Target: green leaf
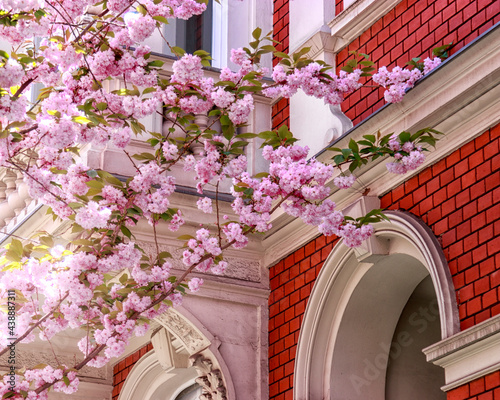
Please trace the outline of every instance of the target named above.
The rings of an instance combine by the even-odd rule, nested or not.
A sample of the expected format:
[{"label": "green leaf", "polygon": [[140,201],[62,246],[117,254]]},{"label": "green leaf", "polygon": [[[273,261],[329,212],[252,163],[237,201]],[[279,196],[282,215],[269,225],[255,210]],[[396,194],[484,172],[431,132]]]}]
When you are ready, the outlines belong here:
[{"label": "green leaf", "polygon": [[411,137],[411,134],[409,132],[403,131],[398,136],[401,142],[404,143],[410,141]]},{"label": "green leaf", "polygon": [[262,33],[262,29],[258,27],[252,32],[253,39],[254,37],[257,40],[259,40]]},{"label": "green leaf", "polygon": [[108,105],[108,104],[104,102],[101,102],[97,104],[96,107],[98,110],[102,111],[106,109],[107,109]]},{"label": "green leaf", "polygon": [[171,258],[172,258],[172,256],[169,252],[165,251],[161,252],[160,252],[157,257],[160,259]]},{"label": "green leaf", "polygon": [[285,53],[277,51],[278,52],[274,52],[274,56],[280,58],[289,59],[289,56]]},{"label": "green leaf", "polygon": [[139,5],[136,7],[136,11],[144,16],[147,14],[147,11],[145,7],[141,5]]},{"label": "green leaf", "polygon": [[265,131],[258,134],[259,139],[260,138],[268,140],[271,139],[276,138],[277,136],[276,132],[272,131]]},{"label": "green leaf", "polygon": [[345,159],[349,159],[347,158],[351,155],[352,151],[351,149],[342,149],[341,151]]},{"label": "green leaf", "polygon": [[156,88],[152,87],[149,87],[143,90],[143,95],[154,92],[156,92]]},{"label": "green leaf", "polygon": [[9,246],[9,250],[13,251],[14,252],[20,256],[22,256],[23,252],[23,247],[22,242],[16,239],[12,239],[12,240]]},{"label": "green leaf", "polygon": [[187,235],[182,235],[177,237],[178,240],[186,241],[192,239],[194,239],[194,237],[190,235],[189,235],[185,234]]},{"label": "green leaf", "polygon": [[244,147],[248,145],[249,143],[245,141],[236,141],[238,142],[234,142],[231,146],[231,148],[242,147]]},{"label": "green leaf", "polygon": [[94,178],[98,176],[98,174],[96,170],[93,169],[91,170],[86,171],[87,176],[91,177],[89,178]]},{"label": "green leaf", "polygon": [[176,55],[180,57],[182,57],[186,52],[185,50],[177,46],[173,46],[171,49],[172,52]]},{"label": "green leaf", "polygon": [[353,139],[351,139],[349,143],[349,148],[355,153],[359,152],[359,148],[357,142]]},{"label": "green leaf", "polygon": [[375,143],[376,139],[375,135],[364,135],[363,137],[372,143]]},{"label": "green leaf", "polygon": [[160,60],[156,60],[149,62],[147,65],[150,67],[162,67],[164,64],[164,62]]},{"label": "green leaf", "polygon": [[167,24],[169,23],[167,19],[165,17],[159,16],[154,16],[153,19],[157,21],[162,23]]},{"label": "green leaf", "polygon": [[93,180],[89,180],[91,181],[87,181],[86,184],[88,187],[96,189],[102,189],[104,187],[104,183],[99,181]]},{"label": "green leaf", "polygon": [[85,117],[81,116],[76,116],[78,117],[72,117],[72,120],[77,123],[82,124],[87,124],[92,122],[91,120]]},{"label": "green leaf", "polygon": [[261,50],[264,50],[266,52],[272,52],[276,51],[276,50],[275,46],[271,45],[265,45],[261,47]]},{"label": "green leaf", "polygon": [[340,154],[338,155],[336,155],[333,159],[334,162],[338,165],[344,162],[345,160],[344,156]]}]

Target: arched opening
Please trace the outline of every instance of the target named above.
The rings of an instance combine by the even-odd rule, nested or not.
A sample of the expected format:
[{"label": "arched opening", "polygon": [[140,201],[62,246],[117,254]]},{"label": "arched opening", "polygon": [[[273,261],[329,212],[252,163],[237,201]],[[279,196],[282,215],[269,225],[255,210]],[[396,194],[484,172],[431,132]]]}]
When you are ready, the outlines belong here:
[{"label": "arched opening", "polygon": [[157,318],[150,330],[152,349],[138,360],[128,375],[119,394],[118,400],[194,400],[203,396],[220,399],[233,398],[234,390],[229,372],[218,350],[218,342],[187,310],[183,310],[183,314],[176,310],[171,309]]},{"label": "arched opening", "polygon": [[191,366],[189,360],[189,354],[184,346],[166,330],[163,329],[154,336],[162,335],[163,346],[158,346],[143,356],[134,366],[127,378],[119,396],[119,400],[164,400],[191,399],[185,391],[194,386],[198,388],[201,395],[201,388],[196,382],[198,375],[197,371],[194,366]]},{"label": "arched opening", "polygon": [[[425,361],[422,349],[458,331],[458,314],[451,277],[438,243],[430,231],[412,216],[398,212],[389,212],[391,223],[387,222],[376,225],[376,237],[364,250],[356,253],[341,244],[335,247],[317,279],[307,306],[298,343],[294,380],[294,391],[296,400],[314,400],[319,399],[342,400],[369,399],[373,400],[418,399],[439,400],[447,398],[440,390],[444,383],[444,372]],[[427,378],[425,386],[418,384]]]},{"label": "arched opening", "polygon": [[441,339],[440,333],[439,312],[436,297],[430,276],[427,276],[414,290],[402,312],[389,347],[389,357],[386,378],[386,400],[415,399],[438,400],[446,400],[446,394],[440,388],[444,382],[444,369],[426,361],[425,355],[421,350]]}]

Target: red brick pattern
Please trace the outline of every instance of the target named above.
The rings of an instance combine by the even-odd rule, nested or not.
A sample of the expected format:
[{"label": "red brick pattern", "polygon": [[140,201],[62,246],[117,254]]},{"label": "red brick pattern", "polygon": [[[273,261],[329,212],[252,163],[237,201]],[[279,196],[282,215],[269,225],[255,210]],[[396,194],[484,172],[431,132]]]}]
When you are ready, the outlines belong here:
[{"label": "red brick pattern", "polygon": [[270,398],[277,400],[292,400],[293,375],[295,355],[299,332],[307,302],[315,280],[324,262],[335,245],[337,238],[321,236],[279,262],[270,269],[270,276],[271,294],[269,300],[269,368]]},{"label": "red brick pattern", "polygon": [[[496,23],[500,21],[500,1],[493,0],[402,0],[396,7],[375,23],[337,55],[337,66],[341,67],[350,58],[349,51],[357,51],[369,54],[378,66],[394,67],[396,65],[403,66],[408,61],[415,57],[428,57],[432,49],[441,45],[453,42],[452,54],[463,47]],[[379,88],[363,88],[348,96],[342,105],[342,109],[355,125],[384,105],[383,90]]]},{"label": "red brick pattern", "polygon": [[[273,27],[273,35],[274,39],[280,42],[276,46],[278,51],[288,53],[289,49],[289,5],[288,0],[274,0]],[[272,126],[275,130],[283,124],[289,125],[289,99],[282,99],[272,106]],[[277,62],[277,59],[274,60],[274,66]]]},{"label": "red brick pattern", "polygon": [[[462,330],[500,313],[500,125],[497,125],[443,159],[385,195],[381,199],[382,207],[409,211],[429,225],[440,241],[451,271],[457,294]],[[270,268],[271,295],[269,301],[269,366],[270,398],[278,400],[293,400],[293,375],[296,347],[305,308],[317,275],[336,242],[337,238],[320,236]],[[448,400],[479,400],[500,399],[498,373],[494,373],[450,392]]]},{"label": "red brick pattern", "polygon": [[419,217],[431,228],[440,241],[449,265],[456,291],[462,330],[500,313],[500,125],[497,125],[450,155],[393,190],[381,199],[382,207],[407,210]]},{"label": "red brick pattern", "polygon": [[447,393],[447,400],[500,400],[500,372],[496,371],[485,376],[472,381],[467,384],[452,390]]},{"label": "red brick pattern", "polygon": [[343,11],[344,7],[344,0],[336,0],[335,7],[335,15],[338,15]]},{"label": "red brick pattern", "polygon": [[152,343],[149,343],[143,347],[127,357],[114,366],[113,371],[113,383],[112,400],[117,400],[120,392],[127,377],[129,373],[137,361],[148,352],[153,349]]}]

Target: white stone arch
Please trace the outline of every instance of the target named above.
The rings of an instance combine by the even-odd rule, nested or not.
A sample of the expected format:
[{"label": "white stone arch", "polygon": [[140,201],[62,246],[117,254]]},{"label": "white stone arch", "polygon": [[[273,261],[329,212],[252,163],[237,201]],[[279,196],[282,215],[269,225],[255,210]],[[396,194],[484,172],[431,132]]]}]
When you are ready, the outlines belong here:
[{"label": "white stone arch", "polygon": [[[390,343],[400,314],[414,289],[427,275],[431,277],[438,304],[442,339],[459,332],[459,320],[454,288],[450,273],[440,245],[430,229],[411,214],[397,211],[385,212],[390,220],[376,224],[374,236],[363,249],[352,250],[340,243],[333,249],[320,272],[310,295],[299,336],[294,375],[294,400],[347,400],[358,399],[385,400],[385,374],[371,384],[366,393],[354,393],[347,380],[355,371],[359,370],[363,357],[374,357],[382,352],[376,341],[388,337]],[[334,371],[334,364],[341,367],[342,371]],[[369,327],[377,332],[367,331]],[[385,363],[389,359],[386,353]]]},{"label": "white stone arch", "polygon": [[235,391],[229,370],[218,349],[220,342],[188,311],[181,306],[175,309],[171,308],[155,320],[150,330],[151,340],[154,348],[138,360],[128,375],[120,392],[119,400],[174,400],[179,393],[196,382],[203,388],[203,393],[211,397],[205,398],[217,400],[230,400],[235,399]]}]

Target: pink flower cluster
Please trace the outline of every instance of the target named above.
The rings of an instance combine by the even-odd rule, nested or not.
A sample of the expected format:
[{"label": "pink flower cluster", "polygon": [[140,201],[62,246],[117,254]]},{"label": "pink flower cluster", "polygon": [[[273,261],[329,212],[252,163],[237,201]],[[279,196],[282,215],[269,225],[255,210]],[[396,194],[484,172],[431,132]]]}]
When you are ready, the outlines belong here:
[{"label": "pink flower cluster", "polygon": [[[228,116],[235,125],[243,124],[247,122],[250,114],[254,108],[253,97],[249,94],[244,94],[239,97],[224,88],[214,86],[214,81],[210,78],[204,78],[201,61],[200,57],[188,54],[185,54],[181,59],[174,62],[171,82],[177,83],[177,89],[183,91],[187,85],[198,90],[199,95],[190,95],[179,99],[172,87],[168,87],[162,94],[162,98],[165,103],[169,105],[174,105],[178,104],[184,112],[196,114],[205,114],[215,105],[219,107],[228,109]],[[242,65],[241,69],[230,78],[223,76],[234,73],[224,70],[221,73],[221,80],[232,80],[236,82],[240,81],[242,76],[254,68],[245,54],[240,54],[243,50],[236,52],[239,55],[232,57]]]},{"label": "pink flower cluster", "polygon": [[339,228],[337,235],[343,238],[345,245],[352,248],[361,246],[362,243],[370,237],[371,237],[374,231],[373,227],[370,225],[365,225],[358,227],[351,223],[347,223]]},{"label": "pink flower cluster", "polygon": [[97,202],[91,201],[86,205],[88,206],[83,207],[78,210],[76,215],[75,220],[79,225],[88,230],[96,228],[100,229],[106,227],[109,218],[111,214],[111,210],[107,208],[100,207]]},{"label": "pink flower cluster", "polygon": [[387,89],[384,93],[385,100],[390,103],[396,103],[401,102],[406,91],[415,85],[416,81],[436,67],[441,64],[441,59],[437,57],[432,59],[428,58],[424,59],[424,69],[423,74],[419,69],[415,68],[410,70],[406,68],[394,67],[390,73],[385,66],[381,67],[376,74],[373,75],[373,81]]},{"label": "pink flower cluster", "polygon": [[137,175],[130,182],[129,187],[137,193],[135,197],[135,202],[143,211],[146,218],[152,223],[151,214],[164,214],[168,209],[171,203],[168,199],[175,189],[175,178],[164,174],[160,166],[154,162],[150,162],[141,166]]},{"label": "pink flower cluster", "polygon": [[218,256],[223,252],[219,246],[219,242],[217,238],[213,236],[210,236],[210,232],[206,228],[202,228],[197,230],[196,234],[196,238],[188,240],[187,245],[188,249],[183,252],[183,263],[189,267],[193,265],[198,264],[205,255],[214,256]]},{"label": "pink flower cluster", "polygon": [[340,189],[347,189],[351,187],[353,187],[352,186],[356,180],[355,176],[351,174],[352,175],[340,175],[334,178],[333,183]]},{"label": "pink flower cluster", "polygon": [[[37,369],[29,369],[24,371],[23,375],[15,375],[15,385],[11,385],[9,381],[9,375],[4,375],[3,379],[0,383],[0,396],[4,396],[10,392],[9,388],[13,386],[16,394],[14,396],[8,395],[10,399],[18,400],[22,399],[35,400],[48,400],[48,390],[45,390],[38,394],[34,391],[30,391],[30,389],[37,389],[43,386],[47,383],[55,383],[52,385],[54,392],[61,392],[66,394],[70,394],[74,393],[78,390],[79,382],[75,371],[67,371],[66,367],[55,369],[48,365],[43,368]],[[67,385],[63,380],[64,376],[70,381]],[[28,397],[24,397],[23,392],[28,392]]]},{"label": "pink flower cluster", "polygon": [[277,85],[264,89],[263,93],[270,98],[283,97],[288,98],[292,96],[301,88],[307,95],[316,97],[324,100],[326,104],[338,105],[344,100],[344,94],[352,92],[363,85],[359,82],[362,71],[358,69],[351,73],[341,71],[339,76],[329,71],[325,72],[331,79],[326,79],[320,76],[323,67],[317,63],[313,62],[302,68],[287,72],[281,63],[274,67],[272,76]]},{"label": "pink flower cluster", "polygon": [[394,134],[390,139],[388,144],[390,149],[395,152],[394,158],[397,160],[394,162],[387,163],[386,166],[389,172],[397,174],[404,174],[419,167],[425,161],[425,155],[421,146],[415,146],[413,142],[409,141],[402,144],[398,136]]}]

